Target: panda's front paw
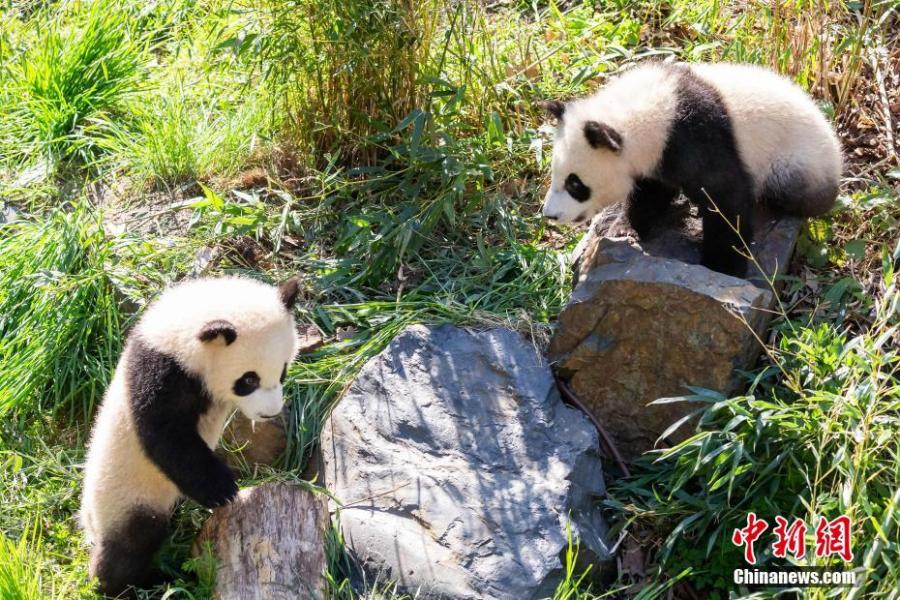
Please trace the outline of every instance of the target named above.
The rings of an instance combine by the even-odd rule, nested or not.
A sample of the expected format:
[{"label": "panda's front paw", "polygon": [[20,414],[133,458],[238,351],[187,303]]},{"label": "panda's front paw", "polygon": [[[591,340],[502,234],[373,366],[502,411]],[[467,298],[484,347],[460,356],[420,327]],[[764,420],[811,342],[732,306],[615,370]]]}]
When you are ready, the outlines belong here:
[{"label": "panda's front paw", "polygon": [[604,237],[613,238],[626,238],[632,240],[636,240],[640,239],[640,233],[634,228],[629,220],[623,217],[620,217],[609,225],[608,229],[603,233]]},{"label": "panda's front paw", "polygon": [[223,506],[233,501],[238,492],[238,486],[234,476],[230,469],[225,465],[218,462],[216,468],[211,472],[202,489],[197,490],[196,494],[192,496],[195,501],[207,508],[214,508]]}]

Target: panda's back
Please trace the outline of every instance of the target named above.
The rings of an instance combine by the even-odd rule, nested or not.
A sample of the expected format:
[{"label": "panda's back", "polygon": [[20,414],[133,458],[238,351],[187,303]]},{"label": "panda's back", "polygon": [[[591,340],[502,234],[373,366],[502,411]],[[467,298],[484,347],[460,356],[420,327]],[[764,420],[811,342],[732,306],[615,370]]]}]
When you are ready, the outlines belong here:
[{"label": "panda's back", "polygon": [[693,64],[689,67],[695,75],[716,89],[722,99],[731,122],[740,155],[757,184],[761,185],[773,170],[786,163],[798,165],[811,174],[827,179],[839,177],[841,169],[841,156],[839,143],[826,118],[807,94],[790,80],[762,67],[724,63],[710,64]]}]

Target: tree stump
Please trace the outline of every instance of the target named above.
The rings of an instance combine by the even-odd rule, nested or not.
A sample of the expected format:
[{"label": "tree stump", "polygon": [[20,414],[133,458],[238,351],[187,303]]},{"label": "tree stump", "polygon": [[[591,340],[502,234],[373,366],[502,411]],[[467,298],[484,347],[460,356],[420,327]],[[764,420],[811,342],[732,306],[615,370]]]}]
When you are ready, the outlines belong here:
[{"label": "tree stump", "polygon": [[273,483],[241,490],[236,500],[229,505],[215,510],[202,528],[195,543],[195,551],[199,551],[209,542],[217,563],[215,597],[219,600],[270,600],[321,599],[326,597],[326,583],[324,572],[326,563],[325,533],[330,523],[326,497],[299,486],[285,483]]}]

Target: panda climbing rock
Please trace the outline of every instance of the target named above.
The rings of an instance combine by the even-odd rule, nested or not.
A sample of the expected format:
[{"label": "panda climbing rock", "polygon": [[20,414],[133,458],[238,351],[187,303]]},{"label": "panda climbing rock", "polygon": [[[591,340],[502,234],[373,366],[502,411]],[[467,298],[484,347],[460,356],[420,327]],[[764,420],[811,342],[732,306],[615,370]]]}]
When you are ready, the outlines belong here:
[{"label": "panda climbing rock", "polygon": [[624,72],[592,96],[568,102],[550,101],[543,104],[558,120],[552,160],[552,179],[543,207],[544,217],[558,222],[580,222],[589,219],[605,207],[626,199],[631,228],[639,235],[645,234],[668,204],[681,192],[701,208],[703,230],[702,263],[713,270],[736,276],[745,275],[747,261],[736,249],[745,251],[753,239],[752,220],[754,205],[759,201],[780,212],[800,216],[818,216],[828,211],[835,202],[842,169],[841,147],[830,125],[809,97],[794,83],[761,67],[732,64],[675,64],[649,63]]},{"label": "panda climbing rock", "polygon": [[222,506],[234,498],[239,488],[230,469],[213,453],[228,417],[236,408],[253,421],[280,415],[283,404],[282,386],[287,366],[296,354],[298,342],[291,310],[299,291],[296,280],[289,280],[278,288],[243,277],[190,280],[171,288],[150,305],[132,330],[95,422],[88,453],[81,510],[82,524],[90,545],[90,574],[98,579],[100,592],[114,597],[132,586],[145,587],[159,581],[152,560],[167,534],[169,515],[179,496],[188,496],[207,508]]}]

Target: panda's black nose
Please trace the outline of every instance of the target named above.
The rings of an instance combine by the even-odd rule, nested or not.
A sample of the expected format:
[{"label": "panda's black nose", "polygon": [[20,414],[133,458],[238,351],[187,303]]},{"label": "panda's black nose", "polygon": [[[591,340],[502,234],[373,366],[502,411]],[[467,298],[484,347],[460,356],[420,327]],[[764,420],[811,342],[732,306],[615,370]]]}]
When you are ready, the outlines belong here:
[{"label": "panda's black nose", "polygon": [[545,213],[544,217],[549,220],[552,221],[556,221],[560,218],[559,217],[558,215],[546,215]]}]

